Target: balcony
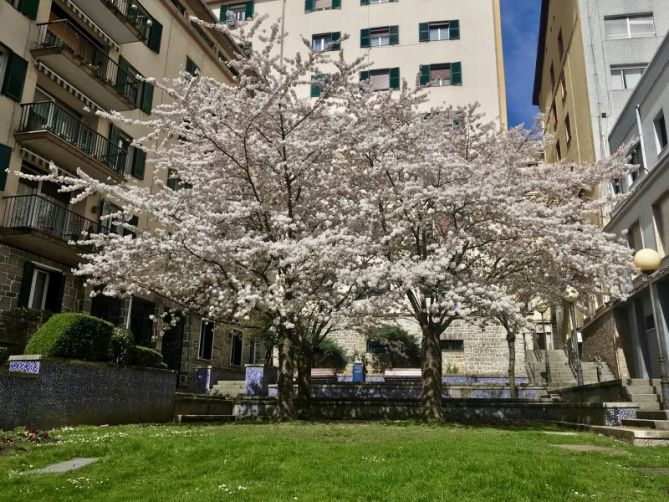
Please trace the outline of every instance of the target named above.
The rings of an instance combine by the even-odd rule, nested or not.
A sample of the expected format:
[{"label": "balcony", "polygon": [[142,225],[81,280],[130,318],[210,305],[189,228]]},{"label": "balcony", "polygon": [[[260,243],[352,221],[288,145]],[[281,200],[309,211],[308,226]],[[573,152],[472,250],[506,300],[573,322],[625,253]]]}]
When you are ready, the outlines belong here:
[{"label": "balcony", "polygon": [[15,137],[18,142],[25,145],[38,154],[53,161],[62,168],[74,172],[78,167],[91,176],[101,179],[111,178],[117,181],[122,181],[126,166],[127,151],[114,144],[94,130],[89,127],[73,114],[50,101],[23,104],[20,125]]},{"label": "balcony", "polygon": [[152,23],[152,19],[150,15],[138,1],[134,0],[71,0],[75,4],[117,43],[122,44],[145,40],[148,30]]},{"label": "balcony", "polygon": [[128,110],[136,108],[142,85],[135,75],[124,69],[107,56],[105,52],[86,35],[67,19],[53,22],[38,24],[39,34],[37,44],[31,52],[36,60],[44,63],[100,105],[111,110]]},{"label": "balcony", "polygon": [[84,232],[93,233],[107,232],[105,227],[70,210],[66,207],[41,195],[34,194],[8,197],[4,198],[5,205],[4,214],[1,227],[4,237],[16,245],[25,249],[40,249],[40,252],[55,260],[72,264],[77,262],[77,248],[73,248],[69,242],[81,240]]}]

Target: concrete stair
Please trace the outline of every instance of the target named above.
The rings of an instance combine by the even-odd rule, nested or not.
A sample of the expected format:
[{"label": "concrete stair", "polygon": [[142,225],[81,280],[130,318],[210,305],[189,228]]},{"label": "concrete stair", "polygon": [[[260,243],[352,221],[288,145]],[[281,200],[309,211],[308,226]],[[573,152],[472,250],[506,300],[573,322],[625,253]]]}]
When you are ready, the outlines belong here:
[{"label": "concrete stair", "polygon": [[242,380],[238,381],[234,380],[220,380],[210,389],[209,393],[210,395],[223,396],[234,398],[245,394],[245,382]]},{"label": "concrete stair", "polygon": [[[551,381],[547,388],[552,389],[557,389],[576,386],[577,382],[576,377],[569,363],[568,357],[563,350],[547,350],[550,369]],[[598,381],[597,368],[595,362],[582,362],[581,365],[583,372],[584,384],[591,384],[600,381],[608,381],[616,379],[609,368],[605,363],[601,371],[600,379]],[[538,384],[545,384],[545,351],[541,351],[539,359],[534,351],[527,351],[526,358],[531,364],[534,374],[534,381]]]},{"label": "concrete stair", "polygon": [[623,424],[622,426],[598,426],[592,425],[586,426],[586,429],[592,432],[616,438],[636,446],[669,446],[669,430],[660,430]]},{"label": "concrete stair", "polygon": [[639,404],[639,412],[650,411],[661,411],[661,402],[659,385],[655,386],[653,381],[645,379],[626,379],[622,381],[629,399],[631,401]]}]

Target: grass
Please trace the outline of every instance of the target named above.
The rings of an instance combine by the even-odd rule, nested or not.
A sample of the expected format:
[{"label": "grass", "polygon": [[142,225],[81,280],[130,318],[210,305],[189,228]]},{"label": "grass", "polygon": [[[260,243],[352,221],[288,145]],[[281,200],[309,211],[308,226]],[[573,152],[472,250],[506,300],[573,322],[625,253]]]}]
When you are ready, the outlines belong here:
[{"label": "grass", "polygon": [[[28,451],[11,450],[0,458],[0,501],[164,501],[255,500],[368,501],[372,500],[449,501],[669,501],[669,476],[641,473],[636,467],[669,467],[669,447],[639,448],[587,433],[565,435],[545,433],[559,429],[522,428],[510,429],[449,425],[434,427],[403,423],[302,423],[294,424],[237,424],[206,426],[156,426],[82,427],[52,431],[60,439],[57,443],[23,444]],[[101,457],[98,462],[76,471],[62,474],[25,474],[25,471],[77,457]],[[611,447],[615,453],[573,452],[557,448],[555,444],[584,444]]]}]

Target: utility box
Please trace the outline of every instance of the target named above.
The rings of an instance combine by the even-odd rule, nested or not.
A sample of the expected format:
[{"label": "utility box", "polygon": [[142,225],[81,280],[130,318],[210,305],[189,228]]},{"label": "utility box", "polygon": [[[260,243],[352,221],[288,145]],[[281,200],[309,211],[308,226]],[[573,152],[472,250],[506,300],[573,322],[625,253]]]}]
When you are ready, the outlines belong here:
[{"label": "utility box", "polygon": [[352,383],[365,383],[365,365],[361,362],[354,362],[352,368]]}]

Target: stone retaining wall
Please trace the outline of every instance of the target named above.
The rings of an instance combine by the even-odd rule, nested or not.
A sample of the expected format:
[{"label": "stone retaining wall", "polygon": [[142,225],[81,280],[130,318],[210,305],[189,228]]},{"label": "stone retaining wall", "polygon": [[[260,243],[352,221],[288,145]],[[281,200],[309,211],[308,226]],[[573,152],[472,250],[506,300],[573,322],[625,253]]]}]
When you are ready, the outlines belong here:
[{"label": "stone retaining wall", "polygon": [[20,426],[46,428],[83,424],[116,424],[146,422],[170,422],[173,418],[176,382],[176,373],[168,370],[119,366],[110,364],[74,361],[36,356],[12,356],[7,369],[0,372],[0,429],[12,429]]}]

